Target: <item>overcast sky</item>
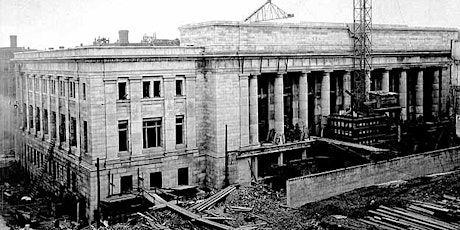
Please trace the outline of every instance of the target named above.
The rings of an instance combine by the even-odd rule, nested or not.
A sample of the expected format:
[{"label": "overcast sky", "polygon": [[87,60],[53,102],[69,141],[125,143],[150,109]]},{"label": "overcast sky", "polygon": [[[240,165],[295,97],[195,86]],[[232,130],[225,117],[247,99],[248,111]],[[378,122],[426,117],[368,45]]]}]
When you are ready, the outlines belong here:
[{"label": "overcast sky", "polygon": [[[0,47],[9,46],[9,35],[13,34],[18,35],[18,46],[40,49],[59,46],[74,47],[83,44],[88,45],[98,36],[109,37],[113,43],[118,39],[118,30],[125,29],[130,31],[129,37],[131,42],[139,42],[144,34],[151,34],[156,32],[158,38],[179,38],[179,25],[198,22],[222,20],[242,21],[267,0],[127,0],[0,0]],[[405,24],[415,26],[427,26],[460,28],[460,0],[373,0],[373,22],[379,24]],[[302,21],[325,22],[352,22],[353,0],[271,0],[277,5],[288,13],[294,13],[295,17],[288,20],[281,20],[278,22],[297,22]]]}]

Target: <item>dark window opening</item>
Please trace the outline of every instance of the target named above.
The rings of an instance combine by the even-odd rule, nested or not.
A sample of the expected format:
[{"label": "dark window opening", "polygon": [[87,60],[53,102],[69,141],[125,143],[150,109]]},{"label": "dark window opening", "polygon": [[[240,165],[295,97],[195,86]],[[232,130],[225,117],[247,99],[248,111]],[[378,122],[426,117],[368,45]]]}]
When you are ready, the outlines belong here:
[{"label": "dark window opening", "polygon": [[176,144],[183,144],[184,142],[184,117],[182,116],[177,116],[176,119]]},{"label": "dark window opening", "polygon": [[41,112],[39,107],[37,107],[36,110],[36,120],[35,118],[36,122],[36,131],[40,131],[41,130],[40,121],[41,121],[40,116],[40,112]]},{"label": "dark window opening", "polygon": [[87,152],[88,150],[88,128],[87,121],[84,121],[83,124],[83,148],[84,152]]},{"label": "dark window opening", "polygon": [[83,100],[86,100],[86,83],[81,83],[83,84],[82,89],[83,93],[82,91],[83,96]]},{"label": "dark window opening", "polygon": [[43,130],[44,134],[48,134],[49,133],[48,126],[48,111],[45,109],[44,108],[43,115]]},{"label": "dark window opening", "polygon": [[124,194],[129,193],[131,192],[133,183],[132,182],[132,177],[131,175],[129,176],[122,176],[120,180],[120,193]]},{"label": "dark window opening", "polygon": [[161,82],[159,81],[154,81],[154,97],[161,97]]},{"label": "dark window opening", "polygon": [[182,96],[183,94],[183,80],[176,80],[176,95],[178,96]]},{"label": "dark window opening", "polygon": [[150,173],[150,187],[153,188],[162,188],[162,177],[161,172],[156,172],[154,173]]},{"label": "dark window opening", "polygon": [[118,92],[119,98],[117,99],[122,100],[126,100],[128,97],[126,87],[126,82],[119,82],[118,85]]},{"label": "dark window opening", "polygon": [[60,121],[60,125],[59,132],[60,142],[64,142],[66,139],[66,134],[65,136],[66,130],[66,124],[65,115],[63,114],[61,114]]},{"label": "dark window opening", "polygon": [[70,135],[70,142],[71,146],[77,146],[76,129],[76,118],[72,117],[71,118]]},{"label": "dark window opening", "polygon": [[52,113],[51,122],[51,130],[52,138],[56,138],[56,112],[53,111]]},{"label": "dark window opening", "polygon": [[149,98],[150,96],[150,82],[148,81],[144,82],[143,83],[143,98]]},{"label": "dark window opening", "polygon": [[119,121],[118,125],[119,133],[119,151],[127,151],[128,149],[128,121],[126,120],[122,120],[124,121]]},{"label": "dark window opening", "polygon": [[146,148],[157,147],[161,146],[161,118],[152,118],[148,119],[144,119],[143,122],[143,148]]},{"label": "dark window opening", "polygon": [[179,168],[178,171],[178,185],[188,185],[188,167],[184,167],[186,168]]},{"label": "dark window opening", "polygon": [[30,127],[28,128],[34,128],[33,117],[33,106],[31,105],[29,105],[29,121]]}]

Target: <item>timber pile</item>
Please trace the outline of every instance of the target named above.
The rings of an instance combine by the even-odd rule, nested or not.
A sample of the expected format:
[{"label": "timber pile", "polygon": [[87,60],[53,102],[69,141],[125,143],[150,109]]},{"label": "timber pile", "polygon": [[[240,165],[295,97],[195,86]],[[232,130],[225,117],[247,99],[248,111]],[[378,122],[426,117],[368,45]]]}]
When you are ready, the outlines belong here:
[{"label": "timber pile", "polygon": [[221,190],[208,198],[202,202],[200,202],[190,207],[189,210],[196,210],[200,212],[201,212],[208,209],[214,205],[216,203],[228,195],[235,190],[236,190],[236,186],[232,185],[231,185],[226,188],[222,190]]},{"label": "timber pile", "polygon": [[444,195],[442,201],[426,202],[415,200],[411,200],[405,208],[392,207],[392,208],[381,205],[375,210],[370,210],[364,219],[358,219],[362,222],[380,229],[391,230],[395,229],[396,230],[412,228],[418,229],[453,230],[460,229],[460,198],[454,197],[455,196]]}]

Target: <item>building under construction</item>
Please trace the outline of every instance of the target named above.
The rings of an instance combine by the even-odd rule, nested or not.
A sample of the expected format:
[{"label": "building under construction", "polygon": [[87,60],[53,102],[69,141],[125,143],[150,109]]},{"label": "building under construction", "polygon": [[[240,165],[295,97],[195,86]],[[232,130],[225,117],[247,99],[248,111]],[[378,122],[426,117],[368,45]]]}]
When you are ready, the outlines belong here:
[{"label": "building under construction", "polygon": [[[31,177],[43,181],[42,186],[58,195],[68,194],[73,197],[71,213],[78,219],[93,219],[96,209],[102,209],[103,214],[111,211],[110,207],[133,197],[132,191],[157,188],[184,189],[196,186],[220,187],[228,183],[248,184],[253,180],[277,180],[277,174],[287,178],[410,153],[450,146],[454,140],[452,129],[457,106],[459,31],[451,28],[423,28],[398,25],[374,25],[372,33],[372,68],[364,75],[366,102],[357,107],[355,34],[351,30],[352,25],[336,23],[250,23],[214,21],[180,26],[180,46],[129,45],[126,31],[120,33],[119,44],[108,44],[56,50],[15,53],[14,57],[17,109],[16,158]],[[319,146],[325,142],[337,147],[326,151]]]}]

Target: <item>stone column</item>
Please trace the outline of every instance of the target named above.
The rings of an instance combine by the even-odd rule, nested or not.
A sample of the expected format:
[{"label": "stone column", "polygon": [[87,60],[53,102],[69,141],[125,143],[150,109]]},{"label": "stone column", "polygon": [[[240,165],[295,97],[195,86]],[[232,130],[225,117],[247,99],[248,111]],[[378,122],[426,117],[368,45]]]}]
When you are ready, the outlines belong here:
[{"label": "stone column", "polygon": [[52,124],[51,119],[52,115],[51,106],[51,76],[47,76],[45,77],[47,82],[46,83],[48,88],[47,95],[47,102],[48,118],[47,116],[48,124],[48,141],[51,142],[52,138]]},{"label": "stone column", "polygon": [[416,118],[418,118],[420,116],[424,117],[423,116],[423,99],[424,101],[423,94],[424,93],[423,86],[423,69],[419,69],[417,77],[416,88],[416,111]]},{"label": "stone column", "polygon": [[143,141],[142,130],[142,106],[141,102],[142,94],[142,76],[134,76],[129,78],[129,82],[130,108],[129,106],[130,112],[130,118],[128,122],[128,151],[133,155],[137,155],[142,154]]},{"label": "stone column", "polygon": [[25,95],[26,113],[25,112],[26,119],[26,123],[27,127],[26,130],[29,134],[30,132],[30,125],[29,115],[30,117],[29,105],[30,101],[29,103],[29,83],[31,80],[30,76],[27,73],[25,76]]},{"label": "stone column", "polygon": [[401,116],[403,120],[407,120],[408,118],[407,99],[407,74],[405,69],[402,69],[400,74],[399,83],[399,103],[401,107]]},{"label": "stone column", "polygon": [[249,78],[249,132],[250,143],[255,144],[259,142],[258,131],[259,122],[258,119],[258,76],[256,75],[251,75]]},{"label": "stone column", "polygon": [[343,87],[342,89],[343,84],[339,84],[339,79],[341,78],[338,74],[335,78],[335,94],[336,98],[335,103],[334,113],[339,114],[340,111],[342,107],[343,103]]},{"label": "stone column", "polygon": [[382,74],[382,91],[386,92],[390,92],[390,83],[389,70],[391,69],[385,69]]},{"label": "stone column", "polygon": [[283,79],[284,73],[278,73],[275,78],[275,86],[274,84],[275,90],[274,94],[275,112],[275,130],[277,134],[283,135],[284,133],[284,106],[283,102],[284,98],[284,90]]},{"label": "stone column", "polygon": [[55,89],[56,108],[56,113],[55,111],[56,117],[55,121],[56,131],[55,129],[56,135],[56,144],[59,146],[61,146],[60,133],[60,125],[61,121],[60,110],[60,86],[61,86],[60,82],[60,78],[61,77],[57,76],[53,79],[55,80],[55,85],[56,91]]},{"label": "stone column", "polygon": [[439,72],[440,72],[439,68],[435,68],[434,72],[433,73],[433,77],[432,94],[431,94],[433,102],[432,103],[432,115],[434,119],[437,119],[439,117],[440,109],[440,76]]},{"label": "stone column", "polygon": [[65,77],[65,100],[65,128],[66,134],[65,132],[66,138],[65,143],[69,150],[70,153],[70,151],[70,128],[70,113],[69,102],[70,98],[69,91],[69,77]]},{"label": "stone column", "polygon": [[43,139],[44,140],[44,106],[43,93],[44,95],[43,88],[44,86],[42,81],[44,78],[44,76],[40,76],[38,77],[39,85],[39,91],[38,89],[39,95],[39,100],[40,114],[39,118],[40,128],[40,132],[39,137]]},{"label": "stone column", "polygon": [[343,89],[344,105],[343,107],[345,111],[349,111],[347,110],[351,109],[351,95],[346,92],[346,91],[351,92],[351,76],[350,71],[346,71],[343,76]]},{"label": "stone column", "polygon": [[239,75],[240,103],[240,146],[245,146],[249,145],[249,121],[249,91],[248,93],[249,83],[248,74],[241,74]]},{"label": "stone column", "polygon": [[196,132],[196,109],[195,104],[196,91],[195,93],[196,87],[196,76],[194,75],[186,75],[185,78],[185,84],[186,92],[185,90],[186,98],[186,105],[187,103],[186,112],[186,138],[187,148],[195,148],[197,147],[196,142],[197,133]]},{"label": "stone column", "polygon": [[447,103],[449,95],[450,79],[450,70],[448,66],[443,66],[441,72],[441,85],[440,89],[441,93],[440,99],[441,97],[441,115],[443,116],[447,116],[448,114],[448,109],[447,107],[448,103]]},{"label": "stone column", "polygon": [[79,80],[77,77],[75,80],[75,95],[76,101],[75,105],[76,109],[76,131],[75,129],[76,135],[76,147],[77,147],[76,151],[76,155],[80,157],[81,155],[81,126],[80,118],[81,120],[80,113],[80,87]]},{"label": "stone column", "polygon": [[35,75],[32,79],[33,79],[32,84],[32,97],[33,103],[32,101],[33,118],[32,116],[33,124],[33,134],[37,135],[37,129],[36,125],[37,123],[36,119],[37,112],[36,108],[37,104],[36,93],[37,91],[35,82],[37,79]]},{"label": "stone column", "polygon": [[308,82],[307,78],[309,71],[307,72],[302,72],[299,79],[299,127],[306,130],[308,127]]},{"label": "stone column", "polygon": [[324,71],[323,74],[321,85],[321,128],[323,129],[325,126],[327,122],[327,118],[330,114],[330,73],[333,71]]},{"label": "stone column", "polygon": [[371,78],[370,80],[371,71],[369,70],[364,73],[365,87],[365,96],[366,100],[369,100],[369,92],[371,89]]},{"label": "stone column", "polygon": [[174,86],[175,80],[175,75],[168,75],[164,77],[164,98],[165,108],[164,112],[165,126],[165,135],[163,140],[165,144],[166,153],[175,150],[175,115],[176,117],[174,105],[175,84]]}]

